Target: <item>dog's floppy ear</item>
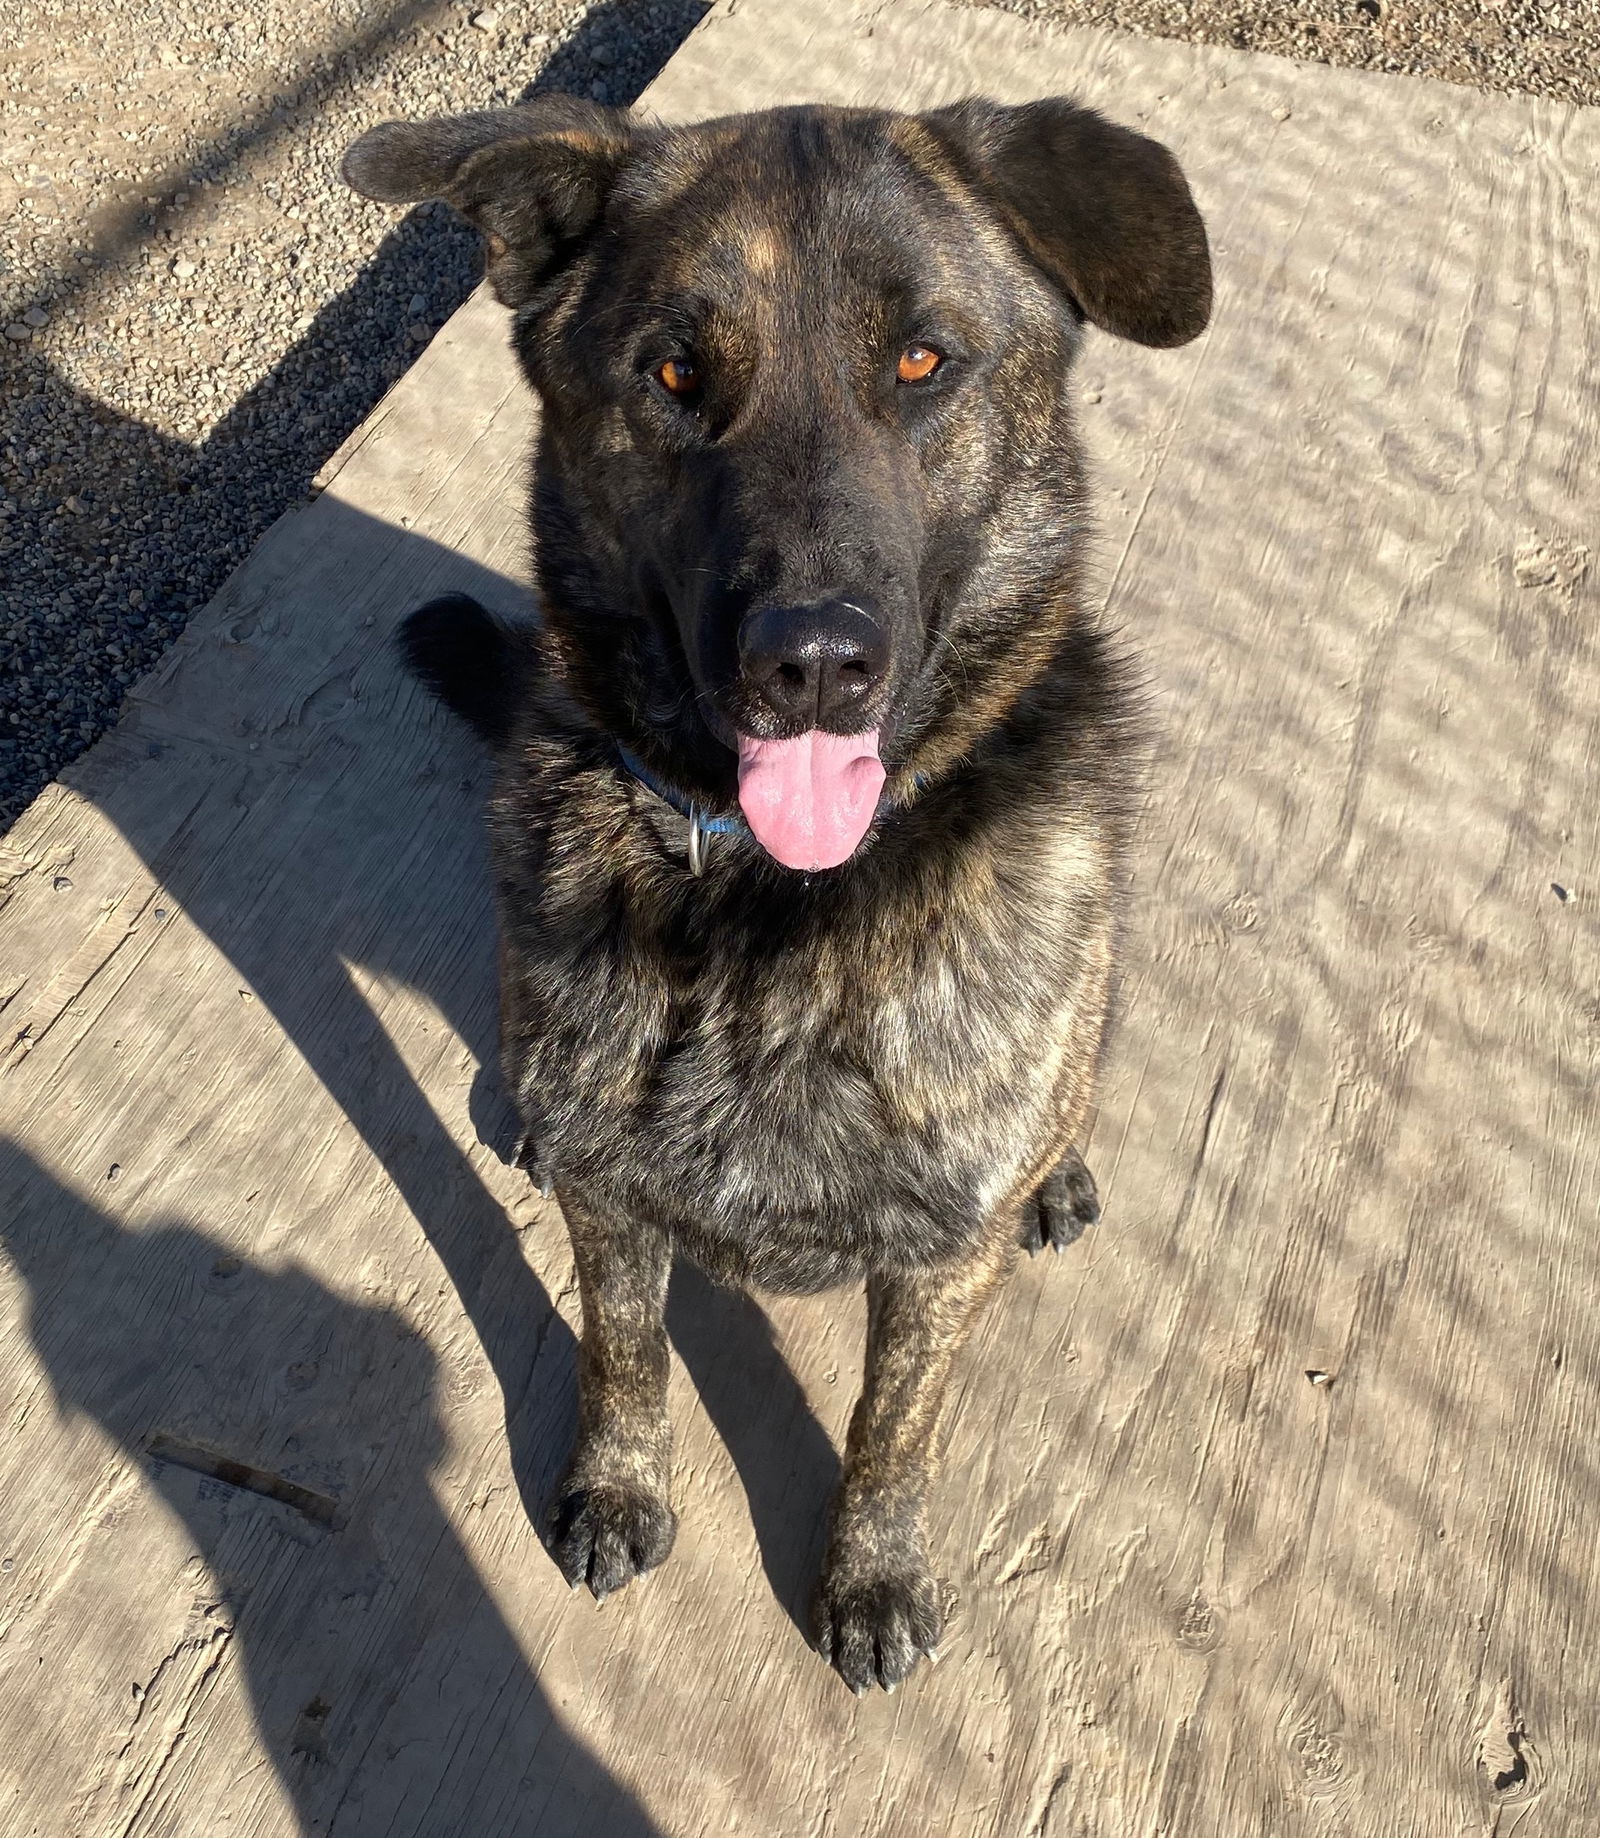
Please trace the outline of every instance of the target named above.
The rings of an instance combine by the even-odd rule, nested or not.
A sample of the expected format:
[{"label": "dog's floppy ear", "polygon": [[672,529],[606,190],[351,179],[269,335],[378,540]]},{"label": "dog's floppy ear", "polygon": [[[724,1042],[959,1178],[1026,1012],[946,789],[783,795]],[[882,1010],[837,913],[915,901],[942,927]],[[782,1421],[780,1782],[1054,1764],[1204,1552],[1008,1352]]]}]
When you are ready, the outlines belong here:
[{"label": "dog's floppy ear", "polygon": [[1212,300],[1210,257],[1204,225],[1176,159],[1164,146],[1063,97],[1010,107],[975,98],[932,112],[922,118],[940,137],[972,183],[992,202],[1034,263],[1076,302],[1088,320],[1117,335],[1151,346],[1174,346],[1196,337],[1208,322]]},{"label": "dog's floppy ear", "polygon": [[389,121],[366,132],[347,149],[341,168],[346,183],[366,197],[393,203],[442,198],[485,233],[488,247],[488,279],[504,305],[521,307],[547,282],[599,218],[611,185],[630,153],[630,129],[626,113],[564,95],[550,95],[518,107],[421,122]]}]

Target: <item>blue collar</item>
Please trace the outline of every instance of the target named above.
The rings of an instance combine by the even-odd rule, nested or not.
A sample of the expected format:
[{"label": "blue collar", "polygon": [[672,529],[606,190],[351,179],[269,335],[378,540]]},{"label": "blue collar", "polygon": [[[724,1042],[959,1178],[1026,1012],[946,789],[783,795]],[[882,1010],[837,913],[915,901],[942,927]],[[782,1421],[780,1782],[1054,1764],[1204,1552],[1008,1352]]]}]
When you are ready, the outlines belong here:
[{"label": "blue collar", "polygon": [[745,831],[748,827],[741,817],[713,817],[675,789],[656,778],[640,760],[618,742],[617,751],[623,765],[637,781],[706,834],[731,834]]}]

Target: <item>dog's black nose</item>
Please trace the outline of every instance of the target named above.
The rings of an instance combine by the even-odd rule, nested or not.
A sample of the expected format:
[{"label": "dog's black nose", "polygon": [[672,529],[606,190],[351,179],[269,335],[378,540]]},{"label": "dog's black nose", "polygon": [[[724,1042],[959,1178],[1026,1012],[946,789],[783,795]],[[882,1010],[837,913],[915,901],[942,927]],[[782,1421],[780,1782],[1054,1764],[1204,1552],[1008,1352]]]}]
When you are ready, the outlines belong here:
[{"label": "dog's black nose", "polygon": [[890,650],[888,636],[876,619],[860,603],[834,598],[801,604],[759,607],[746,616],[739,633],[741,666],[746,683],[781,721],[833,728],[859,710],[888,671]]}]

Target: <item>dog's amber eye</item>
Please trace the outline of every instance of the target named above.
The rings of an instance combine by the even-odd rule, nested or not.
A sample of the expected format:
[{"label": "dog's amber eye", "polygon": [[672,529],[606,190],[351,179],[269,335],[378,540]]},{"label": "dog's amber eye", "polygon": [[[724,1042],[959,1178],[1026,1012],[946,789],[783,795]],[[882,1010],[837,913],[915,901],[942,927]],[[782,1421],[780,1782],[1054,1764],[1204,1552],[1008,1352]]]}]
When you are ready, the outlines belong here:
[{"label": "dog's amber eye", "polygon": [[911,344],[900,355],[897,371],[898,380],[903,383],[919,383],[930,378],[943,362],[942,356],[932,349],[920,344]]},{"label": "dog's amber eye", "polygon": [[655,372],[657,378],[670,393],[680,396],[692,395],[700,386],[699,375],[693,363],[686,359],[671,359],[660,365]]}]

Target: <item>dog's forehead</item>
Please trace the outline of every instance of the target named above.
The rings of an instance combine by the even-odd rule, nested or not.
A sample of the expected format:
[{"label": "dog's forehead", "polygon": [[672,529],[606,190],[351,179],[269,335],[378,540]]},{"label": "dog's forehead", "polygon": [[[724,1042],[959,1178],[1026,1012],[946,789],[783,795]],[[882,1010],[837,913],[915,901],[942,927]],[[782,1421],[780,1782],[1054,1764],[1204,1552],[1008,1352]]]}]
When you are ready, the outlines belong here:
[{"label": "dog's forehead", "polygon": [[983,213],[954,172],[931,131],[915,117],[808,106],[716,121],[669,133],[624,176],[618,199],[632,246],[687,281],[691,270],[711,271],[727,282],[767,283],[787,265],[828,258],[927,270],[981,233]]},{"label": "dog's forehead", "polygon": [[633,188],[643,202],[650,194],[694,192],[707,198],[725,193],[780,202],[807,190],[865,181],[894,157],[914,119],[883,111],[851,110],[811,105],[761,111],[669,130],[659,136],[636,170],[641,176]]}]

